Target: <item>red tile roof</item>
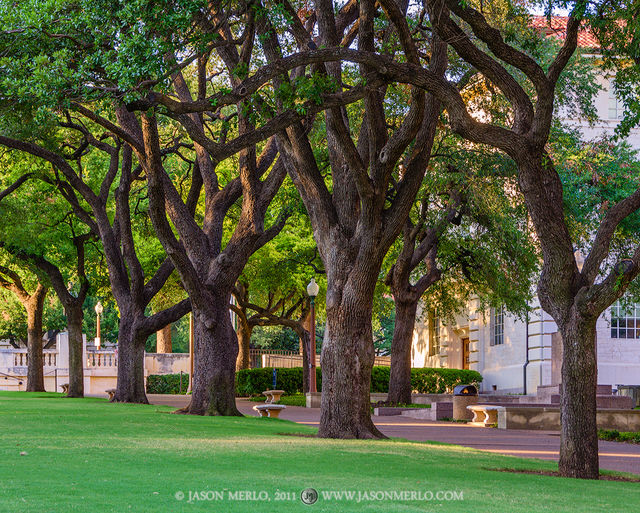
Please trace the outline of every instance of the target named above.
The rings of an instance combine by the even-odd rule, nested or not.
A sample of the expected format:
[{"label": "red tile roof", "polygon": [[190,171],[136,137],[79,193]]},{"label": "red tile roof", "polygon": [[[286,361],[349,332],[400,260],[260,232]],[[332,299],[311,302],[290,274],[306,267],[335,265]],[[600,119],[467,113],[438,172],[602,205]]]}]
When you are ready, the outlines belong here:
[{"label": "red tile roof", "polygon": [[[532,26],[541,30],[544,35],[557,37],[561,40],[564,40],[566,36],[566,27],[568,18],[563,16],[552,16],[550,19],[545,16],[534,16],[532,19]],[[599,42],[593,33],[587,29],[580,29],[578,36],[578,46],[584,48],[599,48]]]}]

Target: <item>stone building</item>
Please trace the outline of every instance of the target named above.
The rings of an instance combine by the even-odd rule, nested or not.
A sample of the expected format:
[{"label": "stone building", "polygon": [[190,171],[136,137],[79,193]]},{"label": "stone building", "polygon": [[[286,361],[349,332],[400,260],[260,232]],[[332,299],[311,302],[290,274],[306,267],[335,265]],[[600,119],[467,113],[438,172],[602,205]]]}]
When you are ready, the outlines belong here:
[{"label": "stone building", "polygon": [[[535,393],[538,386],[559,385],[562,359],[561,341],[555,322],[536,302],[528,319],[519,319],[500,309],[483,310],[478,301],[472,301],[456,319],[455,324],[444,324],[435,315],[424,315],[416,324],[412,349],[412,366],[417,367],[434,367],[467,368],[479,371],[485,377],[481,386],[483,391],[497,390],[506,393]],[[617,302],[602,315],[597,324],[598,383],[609,385],[640,385],[640,303],[627,309]],[[623,116],[622,104],[616,97],[611,76],[603,72],[596,78],[601,88],[593,101],[599,118],[594,124],[578,118],[570,118],[561,109],[558,115],[564,124],[580,129],[585,141],[612,134]],[[549,37],[563,38],[567,19],[562,17],[552,17],[550,24],[545,17],[535,17],[532,23]],[[595,37],[587,31],[582,31],[577,42],[585,55],[597,61],[599,56]],[[626,141],[633,147],[640,150],[640,129],[633,129]]]}]

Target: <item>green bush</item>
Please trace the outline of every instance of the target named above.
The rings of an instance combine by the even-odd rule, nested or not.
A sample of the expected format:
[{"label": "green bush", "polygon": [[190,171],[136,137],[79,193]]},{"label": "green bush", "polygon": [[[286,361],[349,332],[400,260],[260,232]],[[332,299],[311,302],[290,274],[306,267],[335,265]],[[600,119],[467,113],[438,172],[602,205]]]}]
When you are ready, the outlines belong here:
[{"label": "green bush", "polygon": [[598,437],[603,440],[615,441],[620,442],[640,443],[640,432],[620,432],[617,430],[609,430],[600,429],[598,432]]},{"label": "green bush", "polygon": [[372,369],[371,384],[370,391],[373,393],[384,393],[388,392],[389,383],[390,375],[390,367],[382,366],[374,366]]},{"label": "green bush", "polygon": [[180,381],[182,377],[182,394],[186,394],[189,384],[189,374],[183,373],[181,374],[149,375],[147,378],[146,392],[150,394],[180,394]]},{"label": "green bush", "polygon": [[451,393],[456,385],[470,384],[479,384],[483,378],[477,371],[465,369],[433,368],[413,368],[411,371],[411,378],[412,390],[419,393]]},{"label": "green bush", "polygon": [[[268,367],[264,368],[246,369],[236,372],[236,395],[241,396],[254,396],[261,395],[263,391],[272,389],[273,385],[272,378],[273,368]],[[283,390],[287,395],[303,393],[303,370],[301,366],[296,368],[277,368],[276,389]],[[317,382],[317,388],[321,391],[321,372],[318,367],[316,370]]]},{"label": "green bush", "polygon": [[[462,384],[477,384],[482,381],[482,377],[477,371],[457,369],[434,368],[413,368],[411,372],[412,389],[419,393],[444,393],[451,392],[455,386]],[[236,377],[236,392],[238,396],[260,396],[264,390],[272,389],[272,368],[257,368],[238,371]],[[302,393],[303,373],[302,367],[296,368],[278,368],[276,389],[284,390],[287,395]],[[388,393],[390,371],[389,367],[376,366],[372,368],[371,393]],[[321,370],[317,368],[317,388],[321,392]]]}]

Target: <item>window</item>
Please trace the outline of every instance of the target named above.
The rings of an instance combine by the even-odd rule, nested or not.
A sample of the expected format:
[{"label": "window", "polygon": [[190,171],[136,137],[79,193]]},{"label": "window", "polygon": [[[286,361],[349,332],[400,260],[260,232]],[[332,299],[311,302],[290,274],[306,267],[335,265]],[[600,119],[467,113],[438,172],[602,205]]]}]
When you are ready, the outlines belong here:
[{"label": "window", "polygon": [[429,349],[429,356],[439,355],[440,351],[441,344],[440,319],[437,315],[435,311],[430,311],[429,316],[429,330],[430,334],[429,339],[430,344]]},{"label": "window", "polygon": [[611,338],[628,339],[640,339],[640,304],[623,305],[618,301],[611,306]]},{"label": "window", "polygon": [[623,118],[624,114],[624,107],[622,101],[617,98],[615,91],[611,83],[609,90],[608,107],[608,119],[615,120],[619,120]]},{"label": "window", "polygon": [[501,345],[504,343],[504,307],[502,306],[498,308],[491,308],[490,313],[490,346]]}]

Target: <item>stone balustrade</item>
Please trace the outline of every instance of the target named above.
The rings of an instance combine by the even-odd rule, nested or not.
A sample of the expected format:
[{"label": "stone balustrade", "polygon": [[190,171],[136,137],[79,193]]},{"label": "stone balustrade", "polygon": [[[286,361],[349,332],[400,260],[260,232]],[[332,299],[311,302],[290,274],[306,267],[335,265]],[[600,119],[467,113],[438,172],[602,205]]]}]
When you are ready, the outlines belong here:
[{"label": "stone balustrade", "polygon": [[100,351],[88,351],[87,354],[86,368],[117,368],[117,351],[102,350]]},{"label": "stone balustrade", "polygon": [[[26,367],[28,364],[28,354],[26,349],[11,349],[5,350],[13,355],[13,367]],[[57,349],[51,349],[47,350],[43,350],[43,365],[45,368],[50,367],[54,368],[57,367],[57,359],[58,353]]]}]

